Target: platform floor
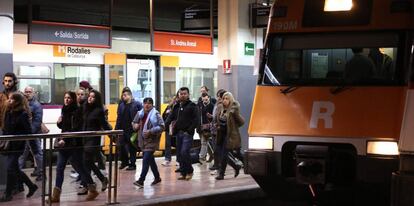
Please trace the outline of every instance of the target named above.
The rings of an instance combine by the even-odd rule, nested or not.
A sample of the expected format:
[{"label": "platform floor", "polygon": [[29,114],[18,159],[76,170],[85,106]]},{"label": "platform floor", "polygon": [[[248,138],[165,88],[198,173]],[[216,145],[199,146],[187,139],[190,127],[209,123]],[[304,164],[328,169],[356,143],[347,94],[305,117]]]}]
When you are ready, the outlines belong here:
[{"label": "platform floor", "polygon": [[[194,164],[194,174],[193,179],[189,181],[181,180],[177,180],[179,173],[173,172],[176,169],[175,162],[169,167],[165,167],[160,164],[165,160],[162,158],[156,158],[158,168],[162,178],[162,182],[154,186],[150,185],[154,178],[151,171],[148,174],[145,183],[144,188],[138,188],[132,184],[139,176],[141,169],[142,159],[137,160],[137,171],[127,171],[123,170],[119,172],[118,187],[118,194],[117,201],[122,205],[139,205],[150,204],[160,202],[171,201],[198,196],[242,189],[259,188],[255,181],[249,175],[245,175],[242,171],[238,177],[234,179],[234,171],[231,167],[227,167],[225,179],[220,181],[215,180],[215,176],[210,174],[209,167],[211,163],[206,163],[202,165],[198,164]],[[67,166],[66,173],[60,204],[53,205],[72,206],[105,205],[107,200],[107,192],[101,192],[95,201],[88,202],[84,200],[86,196],[77,196],[76,191],[77,185],[69,175],[72,166]],[[0,205],[9,205],[26,206],[41,205],[41,182],[36,182],[39,187],[39,189],[32,198],[25,198],[25,194],[21,193],[14,196],[14,199],[10,202],[4,203],[0,203]],[[100,181],[95,177],[99,192],[101,188]]]}]

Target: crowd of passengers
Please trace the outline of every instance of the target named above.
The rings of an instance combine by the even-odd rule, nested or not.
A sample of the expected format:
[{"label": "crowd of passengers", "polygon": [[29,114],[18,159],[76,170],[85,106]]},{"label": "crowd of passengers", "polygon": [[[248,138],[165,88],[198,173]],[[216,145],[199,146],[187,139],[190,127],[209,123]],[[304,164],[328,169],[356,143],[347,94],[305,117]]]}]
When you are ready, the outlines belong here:
[{"label": "crowd of passengers", "polygon": [[[190,90],[186,87],[180,88],[170,102],[162,115],[154,107],[154,101],[151,97],[144,98],[142,103],[134,99],[131,90],[126,86],[122,91],[122,95],[118,105],[115,130],[123,130],[123,134],[117,141],[121,164],[119,170],[135,171],[137,152],[142,152],[142,165],[140,177],[132,184],[143,189],[146,176],[150,168],[154,176],[151,186],[161,182],[161,177],[153,154],[159,147],[161,133],[165,130],[165,161],[161,164],[166,167],[172,166],[171,147],[176,146],[176,172],[179,173],[178,180],[191,180],[193,176],[193,163],[215,162],[210,168],[212,175],[216,175],[216,180],[224,180],[227,163],[235,169],[234,177],[237,177],[242,166],[241,141],[239,129],[244,123],[244,119],[240,114],[240,104],[236,101],[231,93],[221,89],[216,94],[216,99],[209,96],[207,87],[203,86],[200,90],[200,96],[197,102],[191,102],[190,97]],[[93,201],[99,194],[97,186],[91,174],[92,170],[100,181],[102,192],[106,190],[109,182],[105,170],[105,159],[101,149],[101,136],[78,138],[58,138],[54,140],[54,148],[58,151],[55,184],[49,202],[60,202],[66,166],[69,162],[73,169],[71,176],[79,181],[78,195],[86,195],[86,201]],[[36,90],[28,85],[23,92],[17,90],[18,79],[14,73],[6,73],[3,77],[4,91],[0,93],[0,125],[3,135],[17,135],[46,133],[47,129],[42,122],[42,107],[35,97]],[[88,81],[80,81],[77,91],[68,91],[64,93],[64,104],[61,110],[61,114],[55,123],[63,132],[113,130],[107,119],[108,111],[103,103],[101,93],[93,89]],[[14,195],[24,191],[24,183],[28,189],[27,198],[31,197],[39,188],[22,170],[30,152],[34,158],[35,170],[30,175],[36,177],[36,181],[43,180],[43,156],[40,139],[25,141],[0,141],[0,153],[6,157],[7,181],[4,195],[0,198],[1,202],[11,201]],[[194,149],[193,138],[196,131],[200,135],[201,145],[194,156]]]}]

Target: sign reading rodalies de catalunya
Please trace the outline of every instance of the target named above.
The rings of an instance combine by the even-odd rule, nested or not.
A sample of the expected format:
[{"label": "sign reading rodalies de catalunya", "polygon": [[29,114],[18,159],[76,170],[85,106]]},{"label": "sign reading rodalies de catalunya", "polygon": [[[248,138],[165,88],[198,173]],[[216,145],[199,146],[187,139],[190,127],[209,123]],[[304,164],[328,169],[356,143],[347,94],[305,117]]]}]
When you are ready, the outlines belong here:
[{"label": "sign reading rodalies de catalunya", "polygon": [[111,48],[111,43],[110,41],[111,37],[111,31],[110,27],[99,26],[95,26],[72,24],[51,22],[37,21],[33,21],[29,29],[29,43],[36,44],[58,45],[75,46],[93,47],[102,48]]}]

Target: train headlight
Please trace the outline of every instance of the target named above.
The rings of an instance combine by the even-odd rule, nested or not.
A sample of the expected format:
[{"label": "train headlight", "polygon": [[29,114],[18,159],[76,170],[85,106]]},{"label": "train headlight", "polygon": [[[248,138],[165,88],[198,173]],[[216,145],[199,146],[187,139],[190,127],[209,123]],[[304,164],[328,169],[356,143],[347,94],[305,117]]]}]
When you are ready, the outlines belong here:
[{"label": "train headlight", "polygon": [[324,9],[324,11],[328,12],[337,11],[347,11],[351,10],[353,3],[352,5],[352,0],[325,0]]},{"label": "train headlight", "polygon": [[254,150],[273,150],[273,137],[249,137],[249,149]]},{"label": "train headlight", "polygon": [[393,141],[368,141],[367,144],[367,154],[370,155],[391,155],[396,156],[394,155],[399,155],[398,146],[397,142]]}]

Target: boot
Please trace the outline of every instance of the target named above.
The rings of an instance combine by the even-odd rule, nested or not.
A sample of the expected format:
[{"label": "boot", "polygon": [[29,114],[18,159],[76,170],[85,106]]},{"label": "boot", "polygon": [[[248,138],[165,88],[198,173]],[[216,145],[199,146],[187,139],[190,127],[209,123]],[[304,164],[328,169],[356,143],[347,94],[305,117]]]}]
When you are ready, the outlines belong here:
[{"label": "boot", "polygon": [[56,187],[53,188],[53,189],[51,198],[47,200],[47,203],[51,203],[49,202],[53,203],[60,202],[61,189]]},{"label": "boot", "polygon": [[95,199],[99,194],[96,189],[96,184],[88,184],[88,194],[86,198],[86,201],[91,201]]}]

